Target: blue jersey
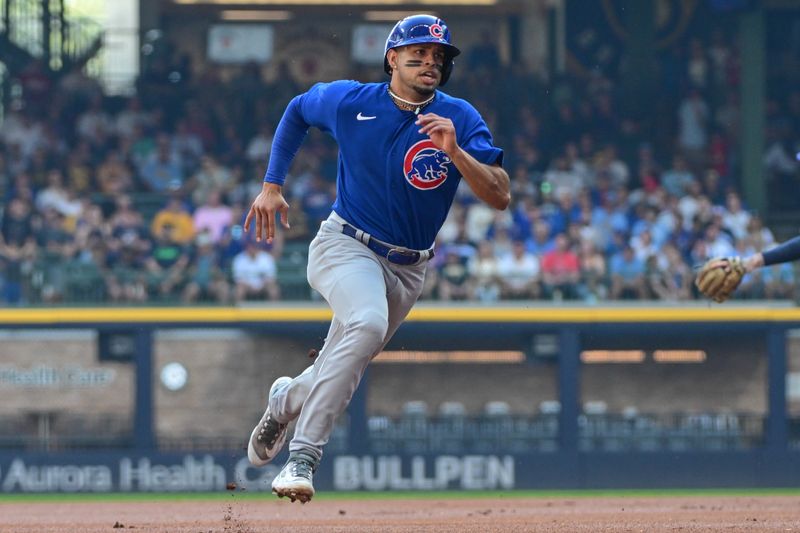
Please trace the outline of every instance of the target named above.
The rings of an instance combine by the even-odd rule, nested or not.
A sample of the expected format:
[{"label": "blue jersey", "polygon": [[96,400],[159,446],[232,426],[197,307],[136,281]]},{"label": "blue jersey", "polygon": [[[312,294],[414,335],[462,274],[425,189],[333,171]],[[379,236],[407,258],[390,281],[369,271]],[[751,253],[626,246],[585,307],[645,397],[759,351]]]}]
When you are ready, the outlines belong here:
[{"label": "blue jersey", "polygon": [[[288,107],[276,131],[265,181],[282,184],[289,166],[309,126],[315,126],[332,135],[339,145],[337,196],[332,208],[351,224],[385,242],[414,249],[426,249],[431,246],[450,209],[461,175],[445,152],[435,147],[427,135],[419,134],[415,113],[398,109],[389,96],[387,83],[362,84],[352,80],[316,84],[307,92],[294,98]],[[493,164],[502,162],[503,151],[493,146],[491,134],[478,112],[467,102],[437,91],[434,100],[423,109],[423,113],[431,112],[452,120],[460,147],[481,163]]]}]

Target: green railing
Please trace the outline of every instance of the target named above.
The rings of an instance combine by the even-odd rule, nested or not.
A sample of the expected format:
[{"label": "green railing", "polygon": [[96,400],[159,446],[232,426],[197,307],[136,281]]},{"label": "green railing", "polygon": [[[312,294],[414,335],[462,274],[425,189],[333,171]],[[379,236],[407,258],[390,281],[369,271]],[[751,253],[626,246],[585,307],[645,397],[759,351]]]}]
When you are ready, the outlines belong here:
[{"label": "green railing", "polygon": [[0,61],[11,65],[10,69],[14,70],[34,58],[44,60],[52,71],[57,72],[67,69],[76,64],[81,65],[95,55],[102,45],[102,26],[94,20],[84,17],[68,16],[63,0],[0,0],[0,41],[3,51],[0,55]]}]

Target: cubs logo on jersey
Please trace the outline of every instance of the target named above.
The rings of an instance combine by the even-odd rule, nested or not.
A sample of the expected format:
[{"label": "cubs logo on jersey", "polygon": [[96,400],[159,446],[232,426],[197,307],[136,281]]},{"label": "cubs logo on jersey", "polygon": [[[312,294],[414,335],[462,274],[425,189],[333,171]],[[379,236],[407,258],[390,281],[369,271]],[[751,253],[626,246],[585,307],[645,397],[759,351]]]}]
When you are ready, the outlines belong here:
[{"label": "cubs logo on jersey", "polygon": [[447,178],[451,160],[445,152],[436,147],[431,140],[422,140],[413,145],[406,153],[404,159],[404,174],[408,182],[417,189],[424,190],[431,190],[440,186]]}]

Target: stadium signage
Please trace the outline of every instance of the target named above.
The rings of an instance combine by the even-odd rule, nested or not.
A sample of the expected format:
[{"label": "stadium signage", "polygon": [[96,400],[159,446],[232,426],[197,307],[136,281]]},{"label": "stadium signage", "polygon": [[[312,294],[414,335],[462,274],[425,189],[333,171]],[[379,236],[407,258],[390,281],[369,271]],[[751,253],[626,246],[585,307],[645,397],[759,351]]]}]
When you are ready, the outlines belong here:
[{"label": "stadium signage", "polygon": [[85,368],[78,366],[71,366],[60,368],[44,365],[27,368],[6,365],[0,367],[0,388],[96,388],[109,386],[115,380],[116,374],[115,369],[96,367]]},{"label": "stadium signage", "polygon": [[513,456],[496,456],[468,455],[462,457],[446,455],[434,457],[431,464],[422,456],[403,457],[397,456],[340,456],[335,458],[333,482],[335,490],[439,490],[457,488],[470,490],[483,489],[513,489],[515,484],[515,465]]},{"label": "stadium signage", "polygon": [[209,454],[198,460],[188,455],[183,458],[182,464],[172,465],[153,464],[149,458],[141,458],[135,462],[128,458],[124,458],[120,461],[119,480],[120,490],[124,492],[135,491],[145,492],[158,491],[190,491],[215,490],[226,487],[226,471],[224,467],[215,463],[213,458]]},{"label": "stadium signage", "polygon": [[[0,493],[178,492],[223,491],[234,481],[237,489],[254,491],[269,490],[271,482],[283,464],[271,464],[261,468],[252,467],[245,456],[232,462],[229,456],[208,454],[201,456],[186,455],[170,456],[157,454],[150,456],[117,455],[98,460],[89,456],[61,462],[19,455],[10,457],[7,463],[0,458]],[[429,457],[417,456],[336,456],[331,460],[333,488],[337,490],[429,490],[462,489],[471,490],[514,489],[516,481],[514,456],[473,455],[459,456],[445,455]],[[320,484],[326,485],[331,478],[321,474]]]},{"label": "stadium signage", "polygon": [[0,489],[4,492],[109,492],[117,489],[122,492],[160,492],[225,490],[227,475],[226,468],[216,462],[212,456],[206,455],[199,459],[190,455],[185,455],[180,463],[165,464],[157,463],[146,457],[134,459],[125,456],[119,460],[115,474],[113,467],[105,464],[83,465],[66,464],[62,465],[28,465],[20,458],[14,459],[6,471],[0,471]]},{"label": "stadium signage", "polygon": [[105,465],[28,465],[21,459],[15,459],[11,464],[7,472],[0,472],[0,486],[3,492],[107,492],[113,489],[112,469]]}]

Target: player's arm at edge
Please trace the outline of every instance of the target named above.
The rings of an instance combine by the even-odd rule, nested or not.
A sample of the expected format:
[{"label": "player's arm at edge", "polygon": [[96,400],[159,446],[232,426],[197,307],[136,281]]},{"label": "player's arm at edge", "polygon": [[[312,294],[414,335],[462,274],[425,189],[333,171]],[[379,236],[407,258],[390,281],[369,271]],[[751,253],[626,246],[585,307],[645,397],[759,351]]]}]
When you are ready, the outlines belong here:
[{"label": "player's arm at edge", "polygon": [[499,164],[490,165],[479,162],[459,146],[450,156],[452,161],[477,197],[492,207],[501,211],[506,209],[510,203],[510,180],[508,174]]},{"label": "player's arm at edge", "polygon": [[754,270],[763,266],[770,266],[776,264],[784,263],[800,259],[800,235],[783,243],[776,247],[769,250],[751,255],[742,261],[747,272],[751,272]]}]

